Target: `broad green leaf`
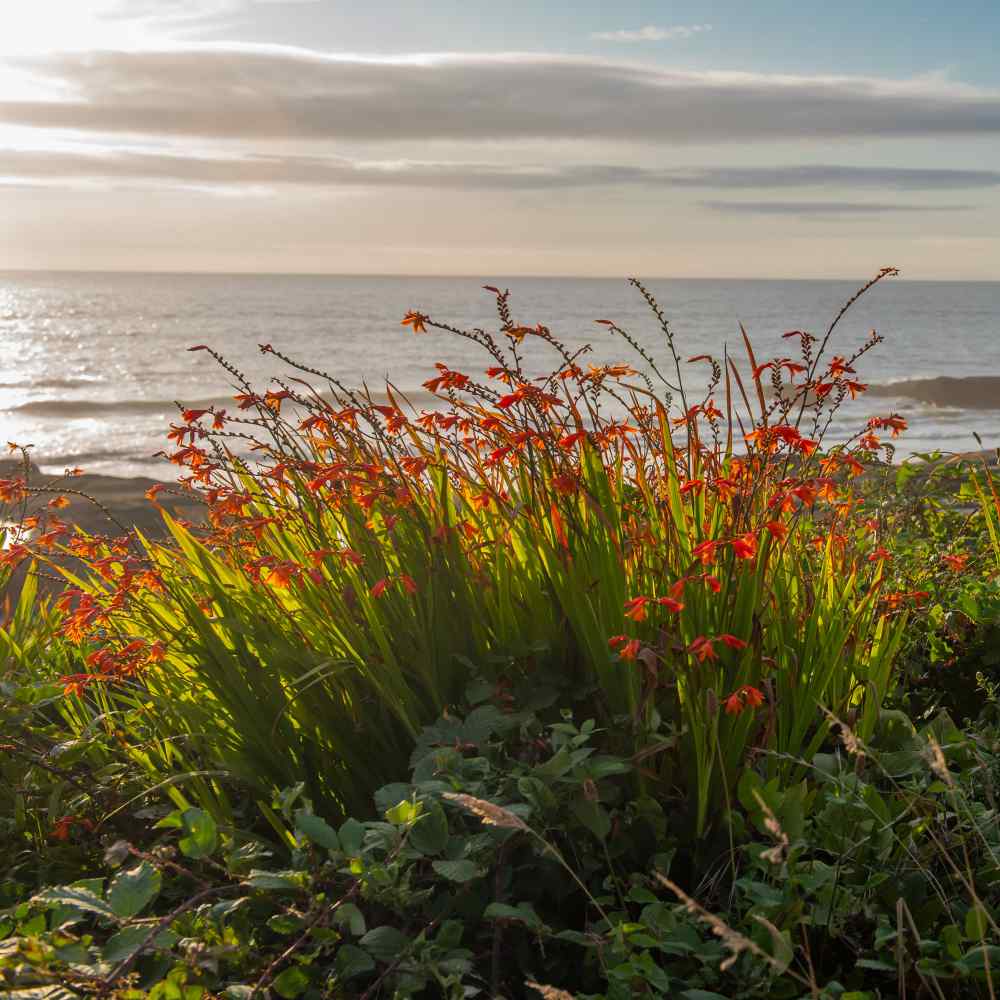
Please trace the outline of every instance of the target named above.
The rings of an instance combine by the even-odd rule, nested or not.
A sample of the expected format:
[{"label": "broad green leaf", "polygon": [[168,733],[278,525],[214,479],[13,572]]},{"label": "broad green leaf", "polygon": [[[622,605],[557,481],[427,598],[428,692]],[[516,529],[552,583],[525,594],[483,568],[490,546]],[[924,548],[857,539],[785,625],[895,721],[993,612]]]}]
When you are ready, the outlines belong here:
[{"label": "broad green leaf", "polygon": [[340,841],[335,830],[321,818],[303,810],[298,810],[295,815],[295,821],[296,829],[304,834],[312,843],[331,851],[340,851]]},{"label": "broad green leaf", "polygon": [[162,878],[160,871],[144,860],[128,869],[119,871],[110,884],[107,894],[107,901],[120,919],[127,919],[135,916],[154,900],[161,890]]},{"label": "broad green leaf", "polygon": [[310,984],[310,978],[300,966],[291,966],[278,975],[271,984],[271,989],[286,1000],[293,1000],[306,990]]},{"label": "broad green leaf", "polygon": [[261,890],[274,890],[281,891],[298,889],[302,887],[303,877],[301,873],[289,871],[279,872],[252,870],[243,883],[251,888]]},{"label": "broad green leaf", "polygon": [[[151,924],[136,924],[122,929],[115,934],[106,942],[101,953],[105,962],[118,963],[128,958],[140,948],[152,929]],[[152,943],[157,949],[170,948],[178,939],[178,935],[169,929],[164,929],[154,939]]]},{"label": "broad green leaf", "polygon": [[572,805],[572,811],[574,815],[598,840],[603,842],[611,831],[611,821],[606,810],[597,802],[582,797],[575,800]]},{"label": "broad green leaf", "polygon": [[345,980],[360,975],[372,972],[376,967],[375,962],[371,955],[359,947],[351,944],[345,944],[338,949],[334,962],[334,966],[339,977]]},{"label": "broad green leaf", "polygon": [[981,905],[976,905],[968,910],[965,920],[965,936],[969,939],[980,941],[985,937],[989,926],[989,920],[988,915]]},{"label": "broad green leaf", "polygon": [[449,831],[447,817],[439,802],[435,801],[425,804],[424,811],[409,833],[408,845],[426,855],[437,854],[444,850],[449,838]]},{"label": "broad green leaf", "polygon": [[364,935],[358,942],[376,960],[385,963],[392,961],[409,946],[409,939],[397,929],[390,926],[382,926],[373,929]]},{"label": "broad green leaf", "polygon": [[387,821],[395,825],[409,825],[415,822],[420,815],[422,810],[421,803],[408,800],[402,800],[393,807],[385,811],[385,816]]},{"label": "broad green leaf", "polygon": [[434,871],[451,882],[464,883],[481,876],[483,872],[479,866],[470,860],[436,860],[431,863]]},{"label": "broad green leaf", "polygon": [[516,907],[506,904],[494,902],[488,905],[483,915],[487,919],[505,919],[519,922],[532,929],[540,929],[544,926],[542,921],[530,903],[520,902]]},{"label": "broad green leaf", "polygon": [[46,889],[33,897],[32,902],[46,904],[50,906],[60,906],[71,907],[116,921],[118,917],[114,909],[87,889],[64,886]]},{"label": "broad green leaf", "polygon": [[202,809],[192,808],[184,811],[180,817],[184,833],[179,842],[180,849],[188,858],[199,859],[210,856],[216,850],[218,843],[218,834],[215,822],[209,814]]},{"label": "broad green leaf", "polygon": [[339,838],[342,850],[349,856],[356,857],[360,855],[364,837],[365,828],[357,819],[349,818],[344,822],[339,831]]}]

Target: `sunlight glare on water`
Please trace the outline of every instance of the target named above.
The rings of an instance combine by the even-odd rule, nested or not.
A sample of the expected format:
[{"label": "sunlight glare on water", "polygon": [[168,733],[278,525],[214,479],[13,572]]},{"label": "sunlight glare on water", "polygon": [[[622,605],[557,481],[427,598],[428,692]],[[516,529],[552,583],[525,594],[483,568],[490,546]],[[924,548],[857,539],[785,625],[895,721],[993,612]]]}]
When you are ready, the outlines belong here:
[{"label": "sunlight glare on water", "polygon": [[[151,456],[165,447],[164,431],[178,412],[174,403],[232,405],[229,378],[209,357],[185,349],[207,343],[235,362],[260,389],[284,367],[275,358],[259,354],[258,344],[267,343],[356,387],[365,382],[377,390],[388,375],[419,409],[433,405],[421,386],[439,360],[468,373],[481,374],[491,362],[463,340],[435,333],[417,336],[399,324],[406,310],[417,309],[459,326],[497,328],[492,296],[480,287],[487,282],[510,288],[517,322],[546,324],[571,350],[589,341],[595,347],[589,361],[638,361],[626,346],[593,321],[609,317],[631,332],[656,359],[668,360],[661,333],[640,296],[624,280],[183,275],[38,273],[0,274],[0,346],[6,363],[0,377],[0,435],[34,447],[35,460],[50,472],[78,464],[93,472],[172,478],[175,468]],[[859,366],[860,381],[883,385],[918,378],[1000,375],[1000,284],[894,281],[879,285],[850,312],[837,333],[830,353],[850,355],[874,327],[887,338]],[[745,323],[759,357],[791,354],[795,345],[780,335],[795,328],[821,334],[857,285],[843,282],[795,281],[653,280],[648,283],[670,320],[682,357],[721,352],[725,343],[738,359],[744,355],[737,324]],[[898,396],[866,397],[846,408],[831,430],[834,436],[852,434],[868,414],[900,410],[911,424],[900,451],[973,450],[975,429],[987,445],[1000,444],[1000,408],[965,408],[961,383],[942,407]],[[551,370],[559,360],[528,338],[523,348],[535,374]],[[703,377],[704,365],[688,369],[694,385]]]}]

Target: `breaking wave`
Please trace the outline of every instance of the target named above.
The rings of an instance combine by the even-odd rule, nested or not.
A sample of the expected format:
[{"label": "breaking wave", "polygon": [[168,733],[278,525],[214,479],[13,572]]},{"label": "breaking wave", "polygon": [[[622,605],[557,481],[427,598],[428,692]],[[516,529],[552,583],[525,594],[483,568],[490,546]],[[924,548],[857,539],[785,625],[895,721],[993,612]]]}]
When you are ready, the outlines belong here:
[{"label": "breaking wave", "polygon": [[870,386],[868,395],[886,397],[904,397],[935,407],[948,407],[964,409],[1000,410],[1000,376],[977,376],[959,377],[942,376],[932,378],[905,380],[884,384]]}]

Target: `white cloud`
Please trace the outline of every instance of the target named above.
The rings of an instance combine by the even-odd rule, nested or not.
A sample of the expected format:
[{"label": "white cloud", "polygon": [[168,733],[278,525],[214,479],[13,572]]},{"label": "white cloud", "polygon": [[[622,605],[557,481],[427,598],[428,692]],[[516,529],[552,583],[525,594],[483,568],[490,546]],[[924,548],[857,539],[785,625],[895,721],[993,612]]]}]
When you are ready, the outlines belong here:
[{"label": "white cloud", "polygon": [[633,30],[625,29],[606,32],[596,32],[591,34],[591,39],[599,41],[627,43],[640,42],[652,42],[682,40],[688,39],[698,34],[711,31],[713,27],[709,24],[695,24],[664,27],[649,25]]},{"label": "white cloud", "polygon": [[932,205],[920,203],[824,201],[728,201],[715,200],[701,202],[704,207],[720,212],[734,214],[754,214],[810,217],[815,216],[830,217],[867,216],[881,214],[937,213],[969,210],[975,206],[966,204]]},{"label": "white cloud", "polygon": [[0,124],[100,133],[227,140],[322,140],[384,142],[440,140],[475,142],[528,140],[627,141],[654,144],[828,140],[832,137],[894,138],[916,136],[995,135],[1000,133],[1000,93],[929,76],[909,79],[674,70],[634,63],[541,54],[456,54],[382,58],[336,56],[298,48],[227,44],[112,51],[66,52],[34,58],[26,68],[47,78],[59,100],[0,100]]},{"label": "white cloud", "polygon": [[[606,187],[644,187],[648,189],[782,190],[806,188],[873,191],[883,195],[888,191],[930,191],[983,190],[1000,187],[1000,171],[895,167],[859,167],[821,164],[796,166],[665,168],[599,163],[581,163],[561,165],[525,163],[504,165],[482,161],[364,160],[337,156],[168,154],[146,150],[84,150],[68,148],[8,148],[0,150],[0,180],[64,185],[101,183],[134,186],[210,188],[220,190],[298,186],[322,189],[367,187],[430,188],[451,191],[538,191]],[[709,207],[740,212],[789,212],[809,203],[815,214],[818,202],[709,202]],[[829,202],[847,212],[842,202]]]}]

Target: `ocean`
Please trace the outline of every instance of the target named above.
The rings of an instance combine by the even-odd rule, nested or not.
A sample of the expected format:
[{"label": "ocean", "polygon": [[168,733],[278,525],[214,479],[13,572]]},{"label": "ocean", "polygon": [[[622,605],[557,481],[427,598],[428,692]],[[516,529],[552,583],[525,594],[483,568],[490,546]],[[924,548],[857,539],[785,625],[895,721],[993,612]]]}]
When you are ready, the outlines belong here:
[{"label": "ocean", "polygon": [[[172,479],[176,468],[154,454],[166,448],[165,433],[180,404],[234,406],[229,376],[205,353],[188,353],[187,347],[205,343],[223,354],[264,391],[273,376],[290,374],[280,362],[258,350],[264,342],[308,365],[331,372],[344,384],[380,389],[388,378],[419,409],[434,406],[422,385],[438,360],[469,374],[480,374],[492,362],[464,339],[433,333],[415,335],[399,321],[412,308],[457,326],[497,329],[494,301],[483,284],[509,288],[515,319],[525,325],[544,324],[571,349],[590,342],[590,362],[641,360],[594,320],[610,319],[629,331],[658,362],[669,360],[658,326],[640,295],[623,280],[544,278],[450,278],[106,273],[0,272],[0,339],[4,361],[0,379],[0,437],[32,446],[33,459],[48,473],[79,465],[91,473]],[[897,278],[885,280],[856,305],[838,327],[829,353],[850,356],[874,328],[886,339],[859,363],[858,378],[873,388],[856,402],[844,407],[830,429],[830,441],[853,435],[869,414],[899,411],[911,428],[898,442],[897,459],[916,452],[976,450],[975,430],[986,447],[1000,446],[1000,283],[916,282]],[[648,280],[668,319],[683,357],[728,350],[747,369],[739,326],[742,321],[760,358],[793,353],[797,341],[781,339],[785,331],[800,329],[821,335],[860,281]],[[540,374],[553,368],[559,359],[528,337],[524,343],[528,366]],[[691,385],[702,383],[704,365],[691,365]]]}]

